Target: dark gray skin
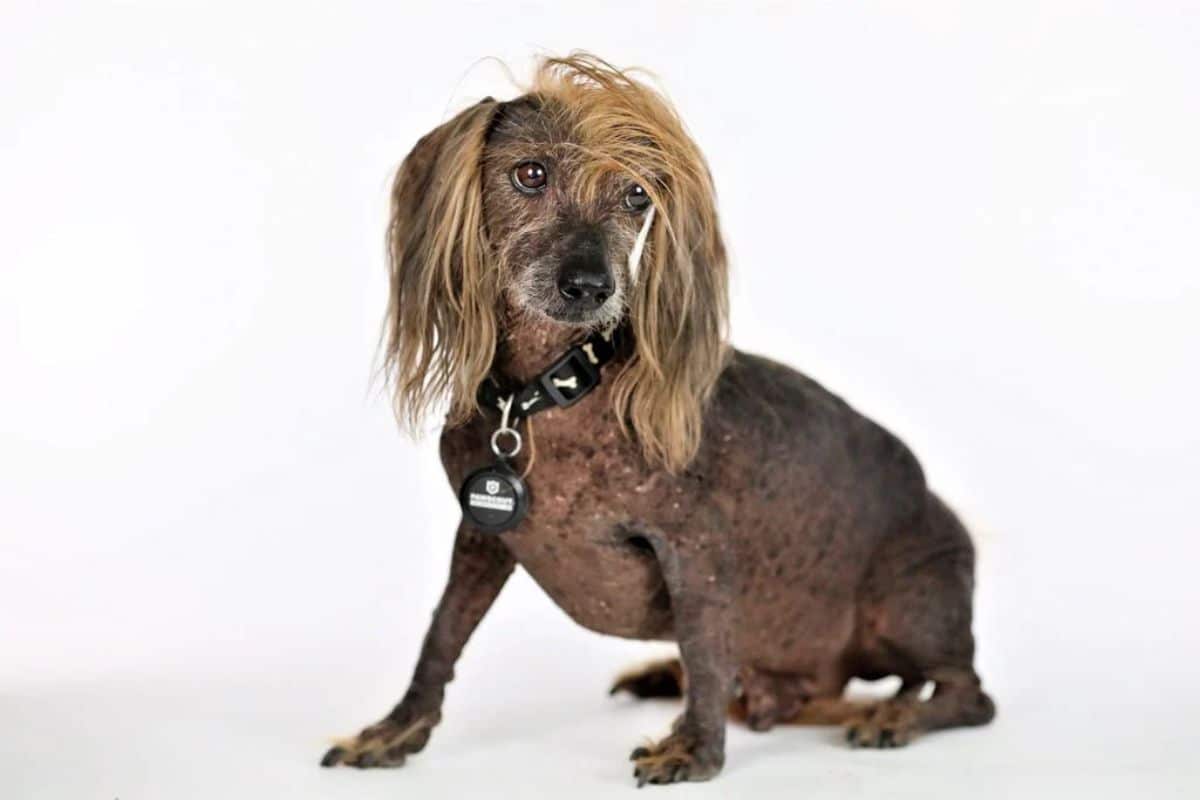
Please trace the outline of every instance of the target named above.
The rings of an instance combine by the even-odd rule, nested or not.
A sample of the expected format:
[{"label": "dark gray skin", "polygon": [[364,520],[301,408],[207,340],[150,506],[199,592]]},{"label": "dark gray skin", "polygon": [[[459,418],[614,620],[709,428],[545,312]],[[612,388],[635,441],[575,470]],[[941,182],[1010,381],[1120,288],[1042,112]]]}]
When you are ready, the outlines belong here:
[{"label": "dark gray skin", "polygon": [[[532,498],[528,517],[517,529],[498,535],[459,525],[449,578],[405,697],[385,719],[327,753],[325,765],[396,766],[426,745],[461,650],[518,562],[573,620],[596,632],[629,638],[678,642],[681,659],[626,676],[614,687],[641,696],[682,694],[686,703],[668,738],[632,754],[638,784],[710,779],[723,766],[725,725],[731,706],[757,731],[781,722],[843,722],[853,746],[898,747],[922,731],[989,722],[995,711],[973,668],[972,605],[974,554],[968,533],[930,489],[915,457],[898,439],[802,374],[770,360],[734,351],[706,411],[702,444],[692,464],[677,476],[649,464],[613,416],[609,380],[571,408],[547,410],[533,418],[537,462],[526,480]],[[628,186],[613,186],[612,209],[574,209],[565,197],[533,207],[509,178],[514,164],[533,155],[546,162],[561,186],[570,180],[570,157],[556,158],[555,138],[532,107],[518,107],[490,133],[485,159],[486,220],[499,254],[531,271],[514,279],[494,371],[516,382],[528,380],[552,363],[590,327],[611,317],[628,280],[625,263],[643,213],[621,205]],[[455,492],[469,472],[494,460],[487,443],[499,420],[483,414],[442,434],[440,455]],[[873,679],[895,674],[904,681],[898,696],[871,707],[853,706],[839,700],[850,677]],[[603,299],[565,292],[581,271],[595,285],[611,284]],[[603,243],[571,246],[583,228]],[[936,687],[928,701],[917,696],[927,681]],[[528,447],[515,462],[523,472]]]}]

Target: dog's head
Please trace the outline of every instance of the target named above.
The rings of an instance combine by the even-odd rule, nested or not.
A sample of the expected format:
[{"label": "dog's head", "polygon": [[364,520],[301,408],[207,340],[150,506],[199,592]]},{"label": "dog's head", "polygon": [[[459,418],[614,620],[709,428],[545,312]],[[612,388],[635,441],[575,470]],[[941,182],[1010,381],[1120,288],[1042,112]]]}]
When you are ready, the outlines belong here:
[{"label": "dog's head", "polygon": [[493,364],[501,321],[526,315],[583,332],[628,322],[635,350],[615,380],[613,395],[618,418],[632,429],[648,458],[671,469],[683,468],[700,442],[702,408],[722,368],[725,354],[726,268],[710,175],[702,155],[663,96],[591,55],[542,60],[529,92],[507,103],[488,99],[464,111],[420,140],[399,169],[394,186],[390,229],[391,295],[385,336],[386,366],[394,383],[397,415],[414,425],[444,396],[451,398],[449,424],[461,423],[475,411],[475,392]]}]

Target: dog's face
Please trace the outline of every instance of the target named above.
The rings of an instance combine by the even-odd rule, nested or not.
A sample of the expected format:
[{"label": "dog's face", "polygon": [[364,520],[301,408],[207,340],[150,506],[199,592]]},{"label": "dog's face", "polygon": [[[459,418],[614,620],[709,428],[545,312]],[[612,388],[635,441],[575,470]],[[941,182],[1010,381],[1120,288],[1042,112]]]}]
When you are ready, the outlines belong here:
[{"label": "dog's face", "polygon": [[493,369],[504,328],[528,324],[529,317],[574,329],[602,329],[625,324],[632,350],[610,384],[614,414],[637,438],[649,460],[680,470],[699,447],[703,406],[724,366],[727,299],[725,254],[717,220],[712,179],[701,153],[664,97],[626,73],[588,55],[542,60],[529,92],[508,103],[489,98],[463,111],[422,138],[404,160],[394,181],[389,239],[391,291],[384,348],[399,417],[418,427],[425,412],[447,397],[451,403],[449,424],[463,423],[477,412],[477,388]]},{"label": "dog's face", "polygon": [[527,97],[500,106],[484,148],[482,191],[485,223],[490,246],[504,273],[502,291],[510,307],[574,326],[611,327],[624,317],[636,266],[629,263],[642,228],[648,224],[652,201],[642,182],[631,179],[627,173],[614,169],[599,173],[582,143],[573,134],[568,115],[553,102]]}]

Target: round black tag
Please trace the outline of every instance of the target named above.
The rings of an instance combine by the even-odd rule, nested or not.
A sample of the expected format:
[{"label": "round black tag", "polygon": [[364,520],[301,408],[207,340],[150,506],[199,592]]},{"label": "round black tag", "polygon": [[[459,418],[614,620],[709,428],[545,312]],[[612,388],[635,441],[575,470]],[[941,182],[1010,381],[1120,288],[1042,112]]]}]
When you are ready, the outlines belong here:
[{"label": "round black tag", "polygon": [[489,532],[501,532],[515,527],[525,516],[528,506],[528,492],[520,477],[502,461],[494,465],[479,469],[469,475],[460,490],[460,501],[465,517],[479,528]]}]

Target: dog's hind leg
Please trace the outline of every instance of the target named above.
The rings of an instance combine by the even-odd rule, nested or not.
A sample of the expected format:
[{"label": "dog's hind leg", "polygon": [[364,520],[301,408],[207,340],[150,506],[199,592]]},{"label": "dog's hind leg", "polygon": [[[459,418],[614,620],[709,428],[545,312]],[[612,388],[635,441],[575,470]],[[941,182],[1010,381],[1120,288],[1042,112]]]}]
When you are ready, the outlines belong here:
[{"label": "dog's hind leg", "polygon": [[902,692],[894,698],[874,704],[851,716],[845,721],[846,739],[854,747],[884,748],[905,746],[917,733],[953,727],[984,725],[993,718],[995,711],[993,701],[982,691],[979,678],[971,668],[946,668],[930,672],[930,678],[935,683],[934,695],[922,702],[917,695]]},{"label": "dog's hind leg", "polygon": [[339,742],[326,753],[321,762],[322,766],[342,764],[358,767],[390,767],[402,765],[407,756],[423,749],[440,718],[445,686],[453,679],[455,664],[469,637],[488,610],[514,568],[514,558],[497,537],[460,526],[456,539],[448,582],[426,635],[410,686],[404,697],[384,719],[350,738]]},{"label": "dog's hind leg", "polygon": [[[767,731],[777,724],[826,725],[843,723],[864,710],[866,704],[847,701],[837,695],[812,697],[809,693],[811,682],[797,676],[770,673],[751,667],[742,667],[738,672],[734,698],[729,707],[729,716],[755,731]],[[610,690],[610,694],[627,693],[641,699],[682,697],[687,680],[678,658],[651,662],[629,670],[619,676]]]},{"label": "dog's hind leg", "polygon": [[[881,568],[874,573],[864,601],[864,645],[905,679],[905,688],[894,698],[877,704],[846,722],[847,741],[858,747],[900,747],[920,732],[962,726],[984,725],[994,717],[995,708],[973,667],[974,640],[971,632],[974,552],[965,530],[953,514],[931,494],[925,518],[916,538],[925,557],[914,558],[911,551],[885,554]],[[925,681],[933,681],[935,688],[929,700],[921,701],[919,695]]]}]

